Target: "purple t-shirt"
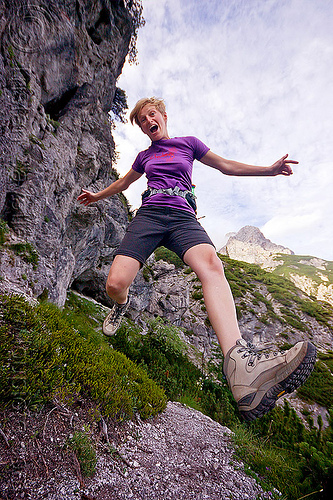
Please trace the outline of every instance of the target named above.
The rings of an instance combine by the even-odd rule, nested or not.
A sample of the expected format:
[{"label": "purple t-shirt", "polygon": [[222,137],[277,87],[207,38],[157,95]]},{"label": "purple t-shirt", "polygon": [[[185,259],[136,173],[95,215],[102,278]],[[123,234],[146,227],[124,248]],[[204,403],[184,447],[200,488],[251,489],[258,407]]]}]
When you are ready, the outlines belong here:
[{"label": "purple t-shirt", "polygon": [[[159,189],[163,188],[173,188],[177,186],[182,190],[191,190],[192,181],[191,180],[194,159],[200,160],[210,149],[198,139],[189,135],[188,137],[179,137],[154,141],[148,149],[139,153],[132,166],[133,170],[139,173],[145,173],[148,181],[148,187]],[[160,193],[145,199],[142,205],[164,206],[194,212],[185,199],[179,196],[172,196]]]}]

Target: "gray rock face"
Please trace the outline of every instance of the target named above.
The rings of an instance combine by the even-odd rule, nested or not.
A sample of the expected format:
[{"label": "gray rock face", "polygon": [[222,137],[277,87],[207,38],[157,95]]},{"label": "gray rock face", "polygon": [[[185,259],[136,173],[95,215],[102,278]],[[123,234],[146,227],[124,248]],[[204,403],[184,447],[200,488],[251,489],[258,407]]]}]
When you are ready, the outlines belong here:
[{"label": "gray rock face", "polygon": [[82,289],[94,282],[94,288],[106,299],[104,290],[106,273],[114,250],[123,235],[128,222],[127,212],[118,196],[87,208],[78,204],[76,199],[83,187],[96,192],[116,179],[113,168],[114,146],[108,114],[116,92],[116,80],[121,71],[134,29],[132,13],[121,0],[36,1],[17,0],[1,3],[0,106],[1,145],[0,170],[0,215],[10,226],[12,239],[30,243],[40,256],[37,267],[33,268],[12,252],[7,244],[0,251],[1,288],[5,291],[11,289],[10,283],[15,281],[15,286],[28,296],[37,296],[45,290],[51,300],[60,305],[64,303],[68,286],[77,279]]}]

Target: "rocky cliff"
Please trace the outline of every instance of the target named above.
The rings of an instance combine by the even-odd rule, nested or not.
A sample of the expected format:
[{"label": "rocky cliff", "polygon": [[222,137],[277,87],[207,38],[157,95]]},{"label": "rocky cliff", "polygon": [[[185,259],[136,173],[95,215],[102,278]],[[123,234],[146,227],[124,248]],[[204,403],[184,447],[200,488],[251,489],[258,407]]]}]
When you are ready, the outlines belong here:
[{"label": "rocky cliff", "polygon": [[43,294],[59,305],[63,305],[68,287],[74,282],[89,283],[89,288],[107,300],[104,292],[105,280],[114,249],[123,235],[128,222],[126,202],[118,195],[97,205],[85,208],[75,201],[82,187],[97,191],[115,180],[117,174],[113,168],[115,155],[109,113],[110,109],[119,107],[119,91],[115,86],[138,24],[141,11],[138,2],[118,0],[68,0],[48,1],[8,0],[0,2],[0,102],[1,149],[0,166],[0,216],[10,228],[8,240],[0,249],[1,290],[22,292],[31,297]]}]

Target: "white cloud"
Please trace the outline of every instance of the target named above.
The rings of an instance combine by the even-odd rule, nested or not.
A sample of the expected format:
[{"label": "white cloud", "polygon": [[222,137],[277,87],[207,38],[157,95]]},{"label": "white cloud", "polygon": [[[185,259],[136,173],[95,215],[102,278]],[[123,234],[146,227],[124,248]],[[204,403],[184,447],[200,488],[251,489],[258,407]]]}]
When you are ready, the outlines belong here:
[{"label": "white cloud", "polygon": [[[291,178],[229,178],[196,162],[194,172],[200,214],[207,216],[201,221],[219,248],[224,242],[224,235],[247,224],[261,227],[267,237],[278,243],[288,246],[298,253],[309,253],[333,260],[332,229],[331,215],[332,209],[331,192],[333,167],[332,124],[333,94],[333,71],[331,63],[333,52],[333,4],[328,0],[233,0],[202,2],[195,0],[143,0],[146,26],[138,32],[138,65],[125,67],[118,84],[127,92],[130,108],[140,97],[154,95],[165,98],[167,104],[169,133],[173,136],[196,135],[218,154],[244,162],[268,165],[286,153],[300,162]],[[137,153],[150,144],[138,129],[127,124],[117,126],[115,137],[120,157],[117,167],[122,175],[128,171]],[[126,193],[133,206],[138,208],[145,183],[140,178]]]}]

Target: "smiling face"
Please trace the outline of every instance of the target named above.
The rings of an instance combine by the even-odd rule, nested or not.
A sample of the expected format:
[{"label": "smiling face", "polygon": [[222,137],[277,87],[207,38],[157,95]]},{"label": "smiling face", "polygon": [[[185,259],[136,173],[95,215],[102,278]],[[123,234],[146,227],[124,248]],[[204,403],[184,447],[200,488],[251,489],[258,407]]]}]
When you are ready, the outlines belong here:
[{"label": "smiling face", "polygon": [[146,104],[140,111],[137,116],[140,127],[143,132],[153,141],[164,139],[169,139],[167,128],[167,116],[166,112],[162,113],[152,104]]}]

